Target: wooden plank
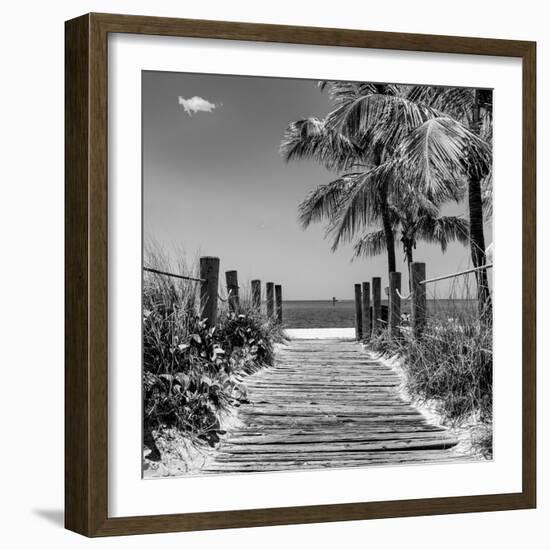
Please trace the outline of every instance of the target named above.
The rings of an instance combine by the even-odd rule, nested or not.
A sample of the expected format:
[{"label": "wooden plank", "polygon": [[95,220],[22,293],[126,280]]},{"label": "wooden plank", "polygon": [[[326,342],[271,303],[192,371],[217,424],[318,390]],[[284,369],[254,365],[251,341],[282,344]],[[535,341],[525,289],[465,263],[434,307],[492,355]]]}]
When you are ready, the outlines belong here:
[{"label": "wooden plank", "polygon": [[[237,462],[237,461],[262,464],[271,461],[283,462],[314,461],[326,460],[336,463],[353,459],[357,460],[362,458],[366,460],[376,458],[378,451],[359,450],[353,453],[339,451],[335,452],[297,453],[254,453],[238,455],[231,453],[226,454],[218,453],[216,457],[216,462]],[[422,453],[426,452],[430,452],[431,448],[421,449]],[[391,450],[380,450],[381,453],[391,452]],[[439,448],[434,450],[438,451],[447,450]],[[412,455],[414,450],[408,451]]]},{"label": "wooden plank", "polygon": [[273,445],[264,444],[260,445],[222,445],[218,452],[218,460],[224,456],[249,455],[255,458],[277,457],[283,454],[288,456],[293,455],[305,456],[309,453],[321,456],[327,453],[357,453],[366,451],[375,452],[394,450],[407,450],[414,451],[430,449],[431,450],[446,449],[454,446],[458,443],[457,439],[442,439],[438,437],[424,439],[391,440],[376,442],[331,442],[299,444]]},{"label": "wooden plank", "polygon": [[205,469],[203,473],[245,473],[279,471],[289,471],[301,469],[352,468],[381,465],[394,464],[435,463],[458,462],[467,462],[475,459],[466,455],[458,457],[451,454],[447,451],[426,451],[422,453],[375,453],[370,455],[364,455],[337,460],[323,458],[307,460],[272,461],[267,463],[239,461],[213,463]]}]

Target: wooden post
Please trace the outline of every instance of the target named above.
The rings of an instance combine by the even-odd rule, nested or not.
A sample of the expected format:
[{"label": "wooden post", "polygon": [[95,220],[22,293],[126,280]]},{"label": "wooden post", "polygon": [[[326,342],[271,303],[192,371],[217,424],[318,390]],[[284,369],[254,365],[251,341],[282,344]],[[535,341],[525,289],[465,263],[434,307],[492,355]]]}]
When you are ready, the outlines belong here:
[{"label": "wooden post", "polygon": [[371,304],[369,310],[369,320],[371,328],[371,337],[373,333],[373,308],[372,301],[371,299]]},{"label": "wooden post", "polygon": [[366,282],[362,282],[362,310],[363,330],[363,334],[364,338],[369,339],[371,334],[370,294],[370,283]]},{"label": "wooden post", "polygon": [[229,307],[231,311],[236,312],[239,307],[239,296],[238,275],[236,270],[232,270],[225,273]]},{"label": "wooden post", "polygon": [[422,335],[426,322],[426,292],[425,285],[419,283],[426,279],[426,264],[421,262],[412,262],[411,267],[411,314],[412,332],[414,337],[418,338]]},{"label": "wooden post", "polygon": [[381,327],[382,328],[386,327],[388,323],[388,305],[382,304],[381,307],[381,314],[380,318],[382,322]]},{"label": "wooden post", "polygon": [[389,276],[389,332],[390,338],[395,339],[399,338],[399,327],[401,316],[401,300],[398,292],[401,292],[401,272],[391,272]]},{"label": "wooden post", "polygon": [[211,327],[216,325],[217,321],[218,298],[219,265],[220,261],[218,257],[200,257],[200,278],[202,279],[200,287],[200,303],[202,318],[206,319],[207,326]]},{"label": "wooden post", "polygon": [[361,284],[354,284],[355,294],[355,329],[356,339],[360,341],[363,337],[362,318],[362,309],[361,288]]},{"label": "wooden post", "polygon": [[381,318],[382,314],[381,309],[381,277],[372,277],[372,299],[373,303],[372,322],[372,332],[373,336],[377,334],[381,329]]},{"label": "wooden post", "polygon": [[253,308],[259,311],[261,304],[261,280],[252,280],[251,283],[252,298],[252,302]]},{"label": "wooden post", "polygon": [[283,321],[282,300],[282,286],[280,285],[275,285],[275,302],[277,322],[281,325]]},{"label": "wooden post", "polygon": [[266,314],[269,319],[273,317],[274,307],[274,282],[266,282]]}]

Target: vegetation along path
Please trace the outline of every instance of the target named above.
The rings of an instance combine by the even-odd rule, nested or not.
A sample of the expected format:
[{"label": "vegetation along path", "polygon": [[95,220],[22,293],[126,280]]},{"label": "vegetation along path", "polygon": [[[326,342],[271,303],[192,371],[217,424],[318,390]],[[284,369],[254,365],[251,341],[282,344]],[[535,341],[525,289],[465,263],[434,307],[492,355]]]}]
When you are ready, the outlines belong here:
[{"label": "vegetation along path", "polygon": [[245,472],[290,470],[300,468],[348,467],[374,464],[457,460],[457,439],[445,428],[432,424],[410,403],[403,398],[399,390],[401,379],[392,368],[366,354],[357,342],[340,339],[324,340],[294,340],[278,352],[275,365],[247,378],[249,404],[241,405],[235,425],[229,429],[218,450],[206,468],[208,472]]}]

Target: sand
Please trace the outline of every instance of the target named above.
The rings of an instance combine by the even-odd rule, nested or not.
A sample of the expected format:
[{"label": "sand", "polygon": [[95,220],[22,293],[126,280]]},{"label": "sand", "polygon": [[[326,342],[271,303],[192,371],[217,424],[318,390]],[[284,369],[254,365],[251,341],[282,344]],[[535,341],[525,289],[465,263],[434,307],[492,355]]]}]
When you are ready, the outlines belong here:
[{"label": "sand", "polygon": [[284,331],[290,339],[323,339],[340,338],[354,340],[355,338],[355,328],[289,328]]}]

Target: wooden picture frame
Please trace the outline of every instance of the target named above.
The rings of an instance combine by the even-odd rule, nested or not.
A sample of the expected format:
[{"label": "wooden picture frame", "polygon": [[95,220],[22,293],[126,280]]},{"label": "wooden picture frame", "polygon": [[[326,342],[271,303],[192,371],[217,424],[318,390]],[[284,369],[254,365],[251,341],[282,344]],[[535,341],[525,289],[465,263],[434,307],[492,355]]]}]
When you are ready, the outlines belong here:
[{"label": "wooden picture frame", "polygon": [[[65,415],[65,528],[89,536],[104,536],[398,517],[533,508],[536,504],[536,275],[534,267],[536,255],[536,130],[536,46],[534,42],[364,31],[102,14],[88,14],[66,22],[65,34],[66,46],[65,73],[66,159],[65,164],[66,308]],[[521,58],[523,74],[523,338],[522,392],[523,402],[522,491],[516,493],[294,507],[131,517],[108,517],[108,431],[107,386],[108,373],[107,328],[108,271],[107,258],[107,38],[109,33],[118,33],[335,46],[512,57]]]}]

